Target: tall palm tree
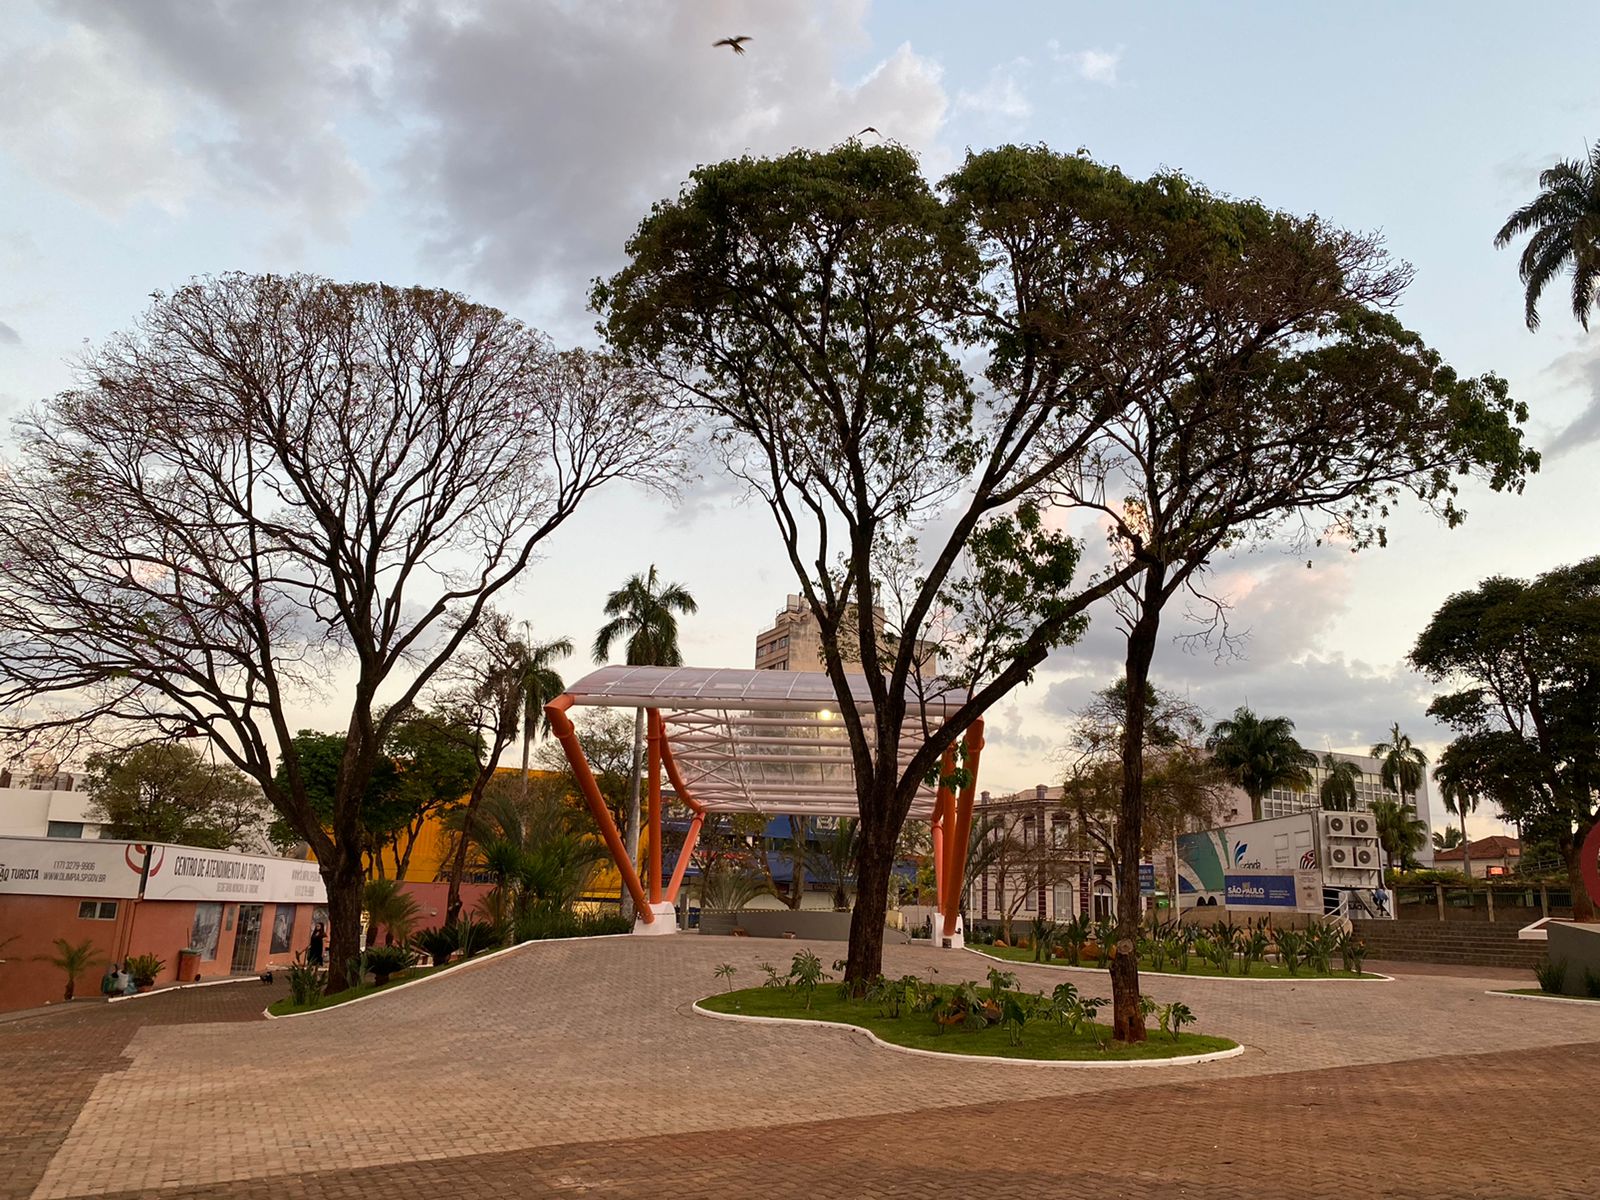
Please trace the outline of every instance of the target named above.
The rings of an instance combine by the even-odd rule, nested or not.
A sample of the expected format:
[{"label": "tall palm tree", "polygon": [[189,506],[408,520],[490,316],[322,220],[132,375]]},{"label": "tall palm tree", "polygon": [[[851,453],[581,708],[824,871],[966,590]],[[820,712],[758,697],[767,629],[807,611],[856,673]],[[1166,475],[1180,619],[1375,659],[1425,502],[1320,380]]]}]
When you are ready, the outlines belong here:
[{"label": "tall palm tree", "polygon": [[418,921],[420,914],[418,903],[412,894],[402,890],[403,884],[397,880],[379,878],[368,880],[364,886],[363,905],[368,915],[367,945],[373,945],[378,927],[384,927],[389,944],[405,944]]},{"label": "tall palm tree", "polygon": [[1587,159],[1562,160],[1539,174],[1539,195],[1512,213],[1495,237],[1495,245],[1501,249],[1521,234],[1532,232],[1519,260],[1519,273],[1526,290],[1525,322],[1530,330],[1538,327],[1537,302],[1550,281],[1565,268],[1572,274],[1571,305],[1575,318],[1587,331],[1590,309],[1600,302],[1600,144],[1588,151]]},{"label": "tall palm tree", "polygon": [[1326,774],[1320,788],[1320,798],[1323,809],[1334,811],[1351,811],[1356,807],[1357,787],[1362,775],[1360,768],[1350,760],[1336,758],[1331,752],[1323,756],[1322,764]]},{"label": "tall palm tree", "polygon": [[1317,765],[1316,755],[1302,747],[1293,736],[1294,722],[1286,717],[1259,718],[1248,706],[1240,706],[1230,718],[1215,723],[1206,744],[1215,761],[1250,797],[1253,820],[1262,819],[1262,801],[1274,787],[1284,787],[1305,791],[1314,783],[1310,769]]},{"label": "tall palm tree", "polygon": [[[592,651],[595,663],[604,664],[610,659],[614,644],[622,642],[627,666],[682,666],[682,660],[678,640],[678,615],[697,613],[697,602],[682,584],[660,582],[654,563],[644,575],[635,574],[608,597],[603,611],[609,619],[597,632]],[[637,863],[640,819],[640,786],[645,717],[643,708],[636,710],[630,798],[625,845],[631,860]],[[625,916],[631,911],[631,900],[625,887],[621,898]]]},{"label": "tall palm tree", "polygon": [[1435,851],[1451,850],[1461,845],[1463,840],[1462,832],[1456,825],[1447,825],[1443,832],[1437,831],[1433,832],[1432,839]]},{"label": "tall palm tree", "polygon": [[1388,741],[1372,744],[1370,755],[1378,761],[1380,778],[1384,788],[1401,795],[1403,799],[1412,802],[1424,779],[1428,760],[1424,752],[1414,746],[1409,736],[1403,733],[1397,723],[1393,723]]},{"label": "tall palm tree", "polygon": [[1463,851],[1463,864],[1470,889],[1472,878],[1472,870],[1470,854],[1470,840],[1467,835],[1465,822],[1467,814],[1477,810],[1479,803],[1478,790],[1470,774],[1471,768],[1462,755],[1452,754],[1454,743],[1442,754],[1435,771],[1435,779],[1438,784],[1441,798],[1446,810],[1457,817],[1460,831],[1460,845]]},{"label": "tall palm tree", "polygon": [[1427,826],[1417,816],[1411,804],[1384,799],[1375,801],[1371,809],[1378,838],[1389,859],[1389,867],[1393,869],[1397,861],[1403,868],[1413,861],[1415,852],[1425,844],[1428,836]]},{"label": "tall palm tree", "polygon": [[543,711],[544,704],[565,691],[564,679],[550,664],[572,654],[574,648],[570,639],[563,638],[541,643],[532,639],[530,625],[523,621],[519,636],[509,647],[518,688],[523,698],[521,780],[520,797],[525,803],[528,798],[531,746],[536,737],[549,732],[549,722]]}]

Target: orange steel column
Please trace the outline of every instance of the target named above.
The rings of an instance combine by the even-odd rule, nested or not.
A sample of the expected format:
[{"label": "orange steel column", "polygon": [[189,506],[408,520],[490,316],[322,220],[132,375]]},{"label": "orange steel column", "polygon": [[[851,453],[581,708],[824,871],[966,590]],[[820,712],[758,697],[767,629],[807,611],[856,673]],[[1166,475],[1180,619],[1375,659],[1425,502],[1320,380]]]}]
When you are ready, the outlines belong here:
[{"label": "orange steel column", "polygon": [[980,756],[984,743],[983,737],[984,721],[978,717],[967,730],[965,736],[967,781],[960,794],[952,834],[946,838],[947,848],[946,886],[950,895],[941,909],[943,917],[942,937],[953,937],[959,912],[964,870],[971,830]]},{"label": "orange steel column", "polygon": [[545,714],[573,769],[575,779],[599,828],[604,841],[634,902],[638,916],[648,925],[654,922],[655,914],[647,901],[636,871],[613,821],[577,738],[575,729],[566,712],[574,700],[570,694],[563,694],[545,706]]},{"label": "orange steel column", "polygon": [[688,806],[695,814],[692,820],[667,890],[666,899],[674,905],[706,816],[706,810],[703,805],[696,801],[685,784],[674,759],[663,719],[660,742],[663,763],[669,780],[679,800]]},{"label": "orange steel column", "polygon": [[652,905],[662,903],[662,813],[661,782],[662,760],[661,746],[664,738],[663,722],[659,710],[651,708],[648,712],[648,815],[650,834],[649,867],[649,892]]}]

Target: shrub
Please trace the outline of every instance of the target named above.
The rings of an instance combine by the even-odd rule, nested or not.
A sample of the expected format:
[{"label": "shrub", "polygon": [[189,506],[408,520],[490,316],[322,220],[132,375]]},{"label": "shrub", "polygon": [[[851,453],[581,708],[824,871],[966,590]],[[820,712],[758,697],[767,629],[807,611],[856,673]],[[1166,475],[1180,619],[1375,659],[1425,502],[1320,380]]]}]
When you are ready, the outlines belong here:
[{"label": "shrub", "polygon": [[1600,998],[1600,972],[1596,972],[1593,968],[1585,968],[1584,975],[1584,986],[1587,995],[1592,998]]},{"label": "shrub", "polygon": [[791,984],[801,992],[805,1000],[804,1008],[810,1010],[816,987],[828,977],[823,969],[821,961],[814,952],[807,949],[796,953],[792,960],[789,978]]},{"label": "shrub", "polygon": [[1548,960],[1533,967],[1540,990],[1552,994],[1561,994],[1564,988],[1567,962],[1564,958],[1557,960]]},{"label": "shrub", "polygon": [[1159,1017],[1161,1030],[1169,1034],[1173,1042],[1177,1040],[1184,1024],[1192,1024],[1196,1019],[1194,1013],[1183,1002],[1173,1002],[1161,1007]]},{"label": "shrub", "polygon": [[1305,934],[1291,929],[1283,929],[1276,932],[1276,943],[1279,959],[1289,975],[1293,976],[1297,975],[1305,947]]},{"label": "shrub", "polygon": [[377,985],[381,986],[387,983],[391,976],[412,966],[414,962],[414,958],[410,950],[401,946],[385,946],[370,947],[363,959],[365,971],[372,974]]},{"label": "shrub", "polygon": [[302,952],[297,951],[286,971],[292,1003],[298,1007],[309,1006],[323,994],[326,982],[326,972],[319,967],[305,962]]},{"label": "shrub", "polygon": [[457,948],[457,927],[446,924],[421,930],[412,937],[412,944],[419,953],[428,955],[434,966],[441,966],[445,964]]},{"label": "shrub", "polygon": [[1340,940],[1338,947],[1345,970],[1357,974],[1362,973],[1362,966],[1368,950],[1363,940],[1352,932],[1344,935]]},{"label": "shrub", "polygon": [[489,949],[496,948],[501,944],[496,927],[485,921],[468,918],[459,920],[453,928],[456,940],[456,945],[464,958],[470,958]]},{"label": "shrub", "polygon": [[731,991],[733,979],[737,973],[737,968],[731,963],[723,962],[714,969],[714,975],[724,982],[724,992]]},{"label": "shrub", "polygon": [[124,967],[137,986],[148,987],[152,985],[165,966],[165,961],[153,954],[130,955]]}]

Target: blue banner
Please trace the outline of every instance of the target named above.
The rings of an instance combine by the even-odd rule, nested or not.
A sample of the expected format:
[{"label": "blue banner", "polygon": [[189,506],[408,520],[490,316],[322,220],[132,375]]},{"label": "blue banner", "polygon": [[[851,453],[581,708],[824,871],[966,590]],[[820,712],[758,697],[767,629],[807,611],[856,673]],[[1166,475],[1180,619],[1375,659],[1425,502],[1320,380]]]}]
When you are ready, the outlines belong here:
[{"label": "blue banner", "polygon": [[1156,891],[1155,868],[1153,864],[1141,863],[1138,868],[1139,874],[1140,893],[1144,896],[1154,896]]},{"label": "blue banner", "polygon": [[1262,874],[1228,874],[1225,878],[1225,902],[1229,908],[1254,906],[1293,909],[1297,907],[1294,875]]}]

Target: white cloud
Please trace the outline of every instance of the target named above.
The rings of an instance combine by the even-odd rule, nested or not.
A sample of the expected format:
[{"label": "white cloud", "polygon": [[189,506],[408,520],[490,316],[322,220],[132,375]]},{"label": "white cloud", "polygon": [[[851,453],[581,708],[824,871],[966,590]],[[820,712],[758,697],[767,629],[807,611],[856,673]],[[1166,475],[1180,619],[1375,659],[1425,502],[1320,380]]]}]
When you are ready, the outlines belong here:
[{"label": "white cloud", "polygon": [[976,89],[963,89],[957,94],[956,105],[957,111],[970,112],[999,123],[1019,123],[1032,116],[1033,108],[1022,88],[1019,78],[1030,66],[1026,59],[1019,59],[1010,63],[995,67],[984,84]]},{"label": "white cloud", "polygon": [[1072,51],[1063,51],[1058,42],[1053,39],[1046,44],[1051,56],[1055,62],[1066,66],[1085,81],[1113,87],[1117,82],[1117,74],[1123,55],[1123,47],[1110,50],[1098,47]]}]

